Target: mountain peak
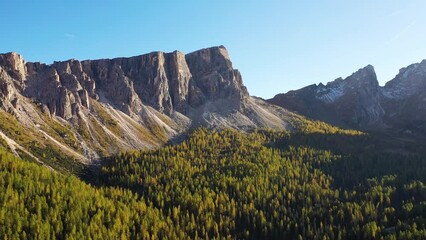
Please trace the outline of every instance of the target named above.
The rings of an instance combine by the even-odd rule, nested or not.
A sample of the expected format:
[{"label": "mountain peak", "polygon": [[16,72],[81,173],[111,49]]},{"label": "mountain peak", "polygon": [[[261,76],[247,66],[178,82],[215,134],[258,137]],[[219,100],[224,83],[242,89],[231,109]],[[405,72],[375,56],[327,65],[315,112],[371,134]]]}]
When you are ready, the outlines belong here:
[{"label": "mountain peak", "polygon": [[375,67],[370,64],[369,64],[362,69],[366,69],[371,71],[375,71],[374,68]]},{"label": "mountain peak", "polygon": [[404,98],[418,93],[419,92],[423,92],[426,87],[426,60],[424,60],[419,63],[412,64],[406,67],[400,69],[398,74],[395,77],[395,78],[385,84],[384,89],[384,93],[386,97],[393,98]]},{"label": "mountain peak", "polygon": [[312,85],[295,91],[291,91],[285,94],[275,96],[273,99],[267,100],[270,102],[305,115],[345,127],[352,127],[356,126],[369,127],[374,126],[379,123],[383,112],[379,102],[379,86],[373,65],[367,65],[344,79],[340,78],[326,84]]},{"label": "mountain peak", "polygon": [[373,66],[372,65],[368,65],[358,70],[348,77],[344,79],[343,83],[344,82],[352,87],[361,88],[365,88],[376,89],[379,85],[375,71]]},{"label": "mountain peak", "polygon": [[219,66],[227,68],[232,68],[232,63],[230,59],[229,53],[225,47],[221,45],[221,46],[206,48],[192,52],[186,55],[187,61],[188,59],[191,63],[192,61],[190,60],[196,59],[201,62],[199,64],[200,66],[202,65]]},{"label": "mountain peak", "polygon": [[[231,99],[230,104],[235,105],[234,108],[239,109],[244,105],[244,101],[249,95],[247,90],[243,83],[241,75],[238,70],[233,68],[228,52],[224,46],[218,46],[216,47],[206,48],[187,54],[185,58],[193,78],[193,86],[199,89],[203,94],[195,98],[190,97],[190,99],[194,99],[193,103],[200,102],[213,101],[224,98]],[[197,106],[200,104],[194,104]]]},{"label": "mountain peak", "polygon": [[401,68],[395,78],[390,81],[385,84],[387,85],[392,85],[400,81],[405,81],[408,79],[412,78],[413,75],[426,75],[426,59],[418,63],[411,64],[405,67]]},{"label": "mountain peak", "polygon": [[372,65],[368,65],[362,68],[361,68],[352,74],[350,77],[358,77],[362,78],[371,76],[375,78],[376,78],[376,75],[374,67]]}]

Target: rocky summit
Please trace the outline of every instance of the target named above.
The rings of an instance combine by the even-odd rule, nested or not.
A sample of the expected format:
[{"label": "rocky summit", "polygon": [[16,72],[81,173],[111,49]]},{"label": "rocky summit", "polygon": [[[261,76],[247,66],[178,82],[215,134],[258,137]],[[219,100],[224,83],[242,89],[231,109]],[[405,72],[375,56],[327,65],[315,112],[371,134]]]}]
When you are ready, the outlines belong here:
[{"label": "rocky summit", "polygon": [[35,159],[41,148],[45,153],[47,148],[55,155],[66,155],[84,162],[91,162],[98,158],[129,149],[150,148],[157,147],[176,137],[200,126],[211,128],[232,128],[243,130],[258,128],[290,129],[290,121],[295,115],[279,107],[271,105],[260,99],[251,97],[243,83],[240,72],[233,68],[228,52],[223,45],[197,51],[187,54],[177,51],[171,53],[155,52],[134,57],[79,61],[73,59],[48,65],[37,62],[25,62],[22,56],[16,53],[0,54],[0,115],[2,119],[0,127],[3,144],[18,154],[31,154]]},{"label": "rocky summit", "polygon": [[426,59],[420,63],[414,64],[400,70],[399,74],[392,80],[382,87],[378,83],[374,68],[370,65],[357,71],[345,79],[340,78],[326,84],[312,85],[301,89],[277,95],[267,102],[275,104],[309,117],[327,122],[342,127],[360,129],[368,131],[394,133],[415,136],[426,136]]}]

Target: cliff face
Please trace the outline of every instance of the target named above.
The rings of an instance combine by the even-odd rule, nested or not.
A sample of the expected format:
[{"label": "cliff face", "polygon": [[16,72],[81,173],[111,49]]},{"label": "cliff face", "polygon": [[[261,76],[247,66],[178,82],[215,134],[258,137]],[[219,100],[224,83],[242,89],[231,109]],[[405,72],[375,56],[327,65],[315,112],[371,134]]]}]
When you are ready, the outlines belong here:
[{"label": "cliff face", "polygon": [[[41,133],[45,139],[54,141],[57,146],[81,158],[95,158],[131,148],[150,148],[158,146],[178,135],[196,127],[250,129],[260,127],[288,128],[287,121],[282,118],[290,113],[282,109],[271,108],[261,100],[250,97],[238,70],[234,69],[228,53],[223,46],[200,50],[186,55],[177,51],[171,53],[155,52],[139,56],[124,58],[79,61],[71,60],[50,64],[25,62],[18,53],[0,54],[0,107],[8,114],[12,115],[31,132]],[[70,129],[68,135],[76,144],[72,146],[59,135],[58,128]],[[2,131],[8,130],[3,126]]]},{"label": "cliff face", "polygon": [[204,49],[187,55],[186,58],[190,70],[193,75],[193,82],[191,82],[190,91],[190,105],[193,107],[197,107],[207,101],[213,101],[224,98],[230,100],[230,104],[235,104],[235,109],[241,109],[245,99],[249,95],[246,88],[242,82],[242,78],[238,70],[233,69],[228,53],[224,47],[217,47],[219,48],[208,49]]},{"label": "cliff face", "polygon": [[[26,79],[25,88],[25,95],[34,98],[48,106],[51,114],[67,119],[75,115],[76,109],[82,106],[89,108],[90,98],[106,102],[127,113],[139,113],[144,104],[152,107],[162,113],[170,115],[175,111],[185,114],[189,108],[196,108],[210,101],[215,101],[219,99],[229,99],[236,109],[241,109],[244,99],[248,97],[248,92],[243,84],[240,73],[233,68],[226,49],[221,46],[197,51],[186,55],[177,51],[170,53],[157,52],[130,58],[120,58],[109,60],[90,60],[81,62],[73,60],[46,65],[38,63],[29,63],[22,65],[20,69],[16,69],[14,76],[20,76],[16,79]],[[13,60],[9,65],[15,64]]]}]

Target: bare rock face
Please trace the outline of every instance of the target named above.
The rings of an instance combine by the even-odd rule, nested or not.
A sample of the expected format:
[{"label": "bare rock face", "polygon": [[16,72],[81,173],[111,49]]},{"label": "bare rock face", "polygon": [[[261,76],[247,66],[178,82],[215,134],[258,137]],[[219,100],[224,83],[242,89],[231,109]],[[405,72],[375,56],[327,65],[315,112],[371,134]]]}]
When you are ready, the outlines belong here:
[{"label": "bare rock face", "polygon": [[17,80],[19,81],[23,81],[26,77],[26,67],[25,62],[21,55],[18,54],[14,52],[4,54],[0,54],[0,65],[12,78]]},{"label": "bare rock face", "polygon": [[72,114],[71,103],[75,104],[75,100],[72,94],[64,87],[60,87],[59,90],[59,98],[57,104],[57,114],[63,118],[67,120],[69,120],[72,116]]},{"label": "bare rock face", "polygon": [[7,71],[0,67],[0,79],[2,79],[2,81],[0,81],[0,107],[1,107],[7,111],[10,112],[12,108],[12,106],[11,102],[15,99],[17,91],[14,85],[12,78],[8,75]]},{"label": "bare rock face", "polygon": [[75,102],[76,98],[72,95],[74,87],[67,88],[63,83],[71,85],[76,83],[72,81],[72,77],[68,75],[60,75],[55,67],[37,63],[27,63],[28,73],[27,84],[23,93],[24,95],[37,100],[48,107],[50,114],[59,116],[67,120],[71,118],[71,104]]},{"label": "bare rock face", "polygon": [[189,89],[189,84],[192,79],[192,75],[188,67],[184,54],[180,52],[176,51],[167,55],[167,61],[168,65],[167,67],[169,75],[169,80],[170,94],[174,108],[178,112],[186,113],[188,107]]},{"label": "bare rock face", "polygon": [[191,53],[186,56],[186,60],[193,77],[193,80],[190,85],[190,94],[189,98],[191,107],[197,107],[208,101],[212,101],[225,98],[229,100],[229,104],[235,104],[234,109],[241,109],[248,94],[246,87],[243,85],[241,76],[238,70],[233,69],[227,50],[222,46],[206,49],[204,49]]},{"label": "bare rock face", "polygon": [[142,108],[142,103],[135,91],[133,82],[124,72],[119,59],[115,60],[108,60],[86,61],[83,63],[85,66],[86,74],[96,87],[94,91],[94,96],[99,96],[100,100],[106,102],[127,113],[140,111]]},{"label": "bare rock face", "polygon": [[26,69],[25,62],[20,54],[12,52],[11,53],[1,54],[0,55],[0,106],[8,112],[13,113],[15,108],[16,109],[20,108],[19,99],[18,101],[20,91],[24,88],[24,82],[26,78]]},{"label": "bare rock face", "polygon": [[158,52],[148,54],[127,59],[120,59],[124,75],[126,75],[133,82],[135,91],[139,97],[144,103],[153,107],[157,110],[161,112],[171,113],[173,110],[173,106],[169,91],[169,82],[167,74],[166,53]]}]

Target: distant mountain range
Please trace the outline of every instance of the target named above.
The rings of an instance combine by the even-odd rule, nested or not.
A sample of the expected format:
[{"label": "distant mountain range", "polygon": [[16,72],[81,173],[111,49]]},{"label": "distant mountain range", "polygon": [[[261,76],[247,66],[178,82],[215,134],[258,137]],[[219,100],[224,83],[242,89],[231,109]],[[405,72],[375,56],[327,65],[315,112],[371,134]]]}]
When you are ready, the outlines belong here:
[{"label": "distant mountain range", "polygon": [[345,79],[340,78],[326,84],[311,85],[301,89],[277,95],[267,101],[311,118],[321,120],[337,126],[375,132],[383,132],[408,136],[426,136],[426,60],[401,69],[398,75],[384,86],[379,86],[373,66],[369,65],[357,71]]}]

